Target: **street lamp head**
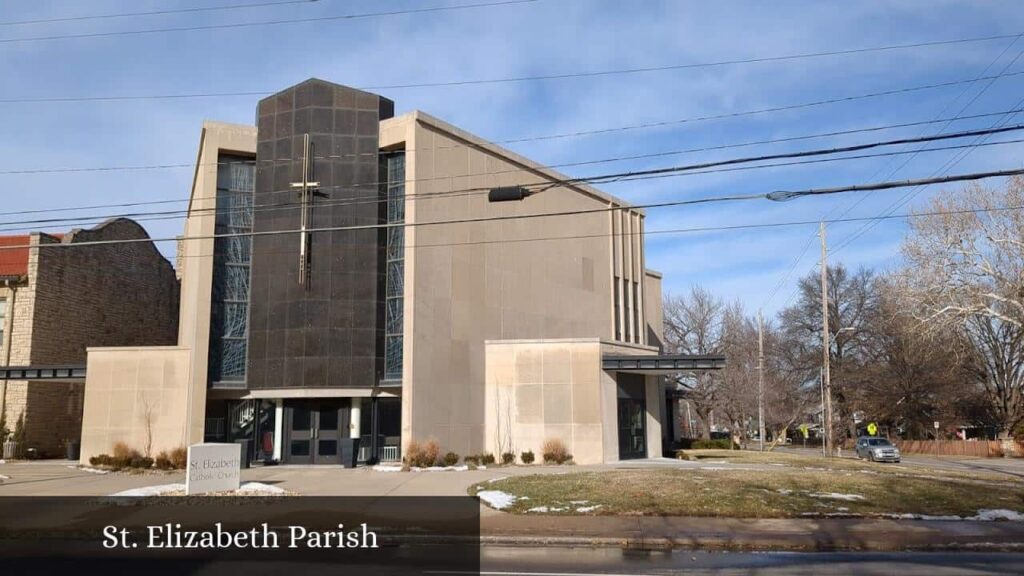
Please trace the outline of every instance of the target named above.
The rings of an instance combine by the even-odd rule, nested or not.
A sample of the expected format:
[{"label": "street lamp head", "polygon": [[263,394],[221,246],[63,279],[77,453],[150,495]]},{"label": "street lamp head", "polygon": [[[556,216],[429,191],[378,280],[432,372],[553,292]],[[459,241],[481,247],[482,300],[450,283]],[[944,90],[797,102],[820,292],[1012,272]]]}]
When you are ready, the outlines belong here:
[{"label": "street lamp head", "polygon": [[520,186],[509,186],[505,187],[490,188],[488,198],[488,202],[500,202],[521,201],[535,192]]}]

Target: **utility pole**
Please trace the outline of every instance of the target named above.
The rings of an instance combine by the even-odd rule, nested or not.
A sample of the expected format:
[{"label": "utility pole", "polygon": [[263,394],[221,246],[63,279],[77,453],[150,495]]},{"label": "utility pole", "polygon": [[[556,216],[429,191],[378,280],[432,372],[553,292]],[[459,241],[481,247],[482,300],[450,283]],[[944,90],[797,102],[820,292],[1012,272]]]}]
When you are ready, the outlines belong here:
[{"label": "utility pole", "polygon": [[819,234],[821,241],[821,284],[822,296],[823,358],[822,381],[824,400],[824,416],[826,452],[830,457],[833,453],[834,444],[833,437],[830,372],[830,346],[829,319],[829,306],[827,272],[827,250],[825,224],[820,222]]},{"label": "utility pole", "polygon": [[826,437],[824,421],[825,417],[825,402],[824,385],[823,368],[819,368],[819,377],[820,395],[822,422],[822,449],[823,457],[827,457],[828,453],[825,439]]},{"label": "utility pole", "polygon": [[764,363],[763,332],[763,318],[762,311],[759,309],[758,318],[758,347],[759,351],[758,358],[758,415],[759,429],[760,451],[764,451],[765,434],[764,411],[764,392],[763,379]]}]

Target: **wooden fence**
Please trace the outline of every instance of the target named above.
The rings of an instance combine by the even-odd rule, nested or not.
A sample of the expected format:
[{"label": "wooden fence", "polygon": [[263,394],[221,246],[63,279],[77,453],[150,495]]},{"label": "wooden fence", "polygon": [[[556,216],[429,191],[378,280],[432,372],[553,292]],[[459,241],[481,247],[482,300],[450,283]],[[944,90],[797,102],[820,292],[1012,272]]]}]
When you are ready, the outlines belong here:
[{"label": "wooden fence", "polygon": [[951,456],[998,457],[1003,457],[1002,443],[998,441],[930,440],[926,441],[896,441],[897,445],[902,452],[909,453]]}]

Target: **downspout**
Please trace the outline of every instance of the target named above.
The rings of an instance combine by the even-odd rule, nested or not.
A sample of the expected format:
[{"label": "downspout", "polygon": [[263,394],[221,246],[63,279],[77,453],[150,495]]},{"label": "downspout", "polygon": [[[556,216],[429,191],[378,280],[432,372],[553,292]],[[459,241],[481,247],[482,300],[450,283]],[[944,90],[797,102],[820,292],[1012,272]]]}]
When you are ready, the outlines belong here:
[{"label": "downspout", "polygon": [[[9,367],[10,363],[14,325],[14,313],[16,300],[17,284],[13,283],[11,279],[4,279],[4,286],[11,291],[11,299],[8,307],[9,311],[4,322],[9,322],[11,329],[10,334],[5,334],[5,326],[0,326],[0,334],[4,334],[7,336],[5,350],[4,367]],[[3,389],[0,389],[0,415],[6,414],[6,400],[8,384],[6,376],[0,383]],[[5,441],[7,438],[0,438],[0,441]]]}]

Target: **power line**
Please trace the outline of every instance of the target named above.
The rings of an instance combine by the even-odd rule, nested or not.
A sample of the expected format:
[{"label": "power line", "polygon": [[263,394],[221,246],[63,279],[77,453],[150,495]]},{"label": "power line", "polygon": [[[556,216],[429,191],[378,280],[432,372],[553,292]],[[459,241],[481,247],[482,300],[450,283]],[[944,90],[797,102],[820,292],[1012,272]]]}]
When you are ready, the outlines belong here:
[{"label": "power line", "polygon": [[[414,228],[444,225],[467,224],[606,213],[628,210],[631,211],[680,206],[758,200],[787,201],[801,197],[897,188],[928,184],[978,180],[996,177],[1024,175],[1024,169],[995,171],[964,174],[925,179],[850,185],[827,188],[744,194],[669,201],[629,206],[611,206],[598,208],[550,212],[477,217],[435,221],[387,223],[312,228],[305,230],[312,233],[323,232],[384,230],[394,228]],[[89,241],[71,244],[48,244],[39,246],[52,247],[75,247],[152,242],[161,242],[241,237],[271,236],[301,233],[296,229],[260,231],[178,237],[123,239]],[[30,244],[24,245],[0,246],[0,250],[31,248]]]},{"label": "power line", "polygon": [[[613,181],[630,181],[677,176],[696,175],[851,160],[914,153],[913,151],[900,150],[891,152],[789,162],[738,167],[733,165],[743,162],[748,163],[762,161],[767,157],[725,160],[714,163],[705,163],[652,170],[569,179],[556,180],[523,186],[538,186],[545,190],[550,188]],[[251,210],[238,208],[226,210],[211,207],[155,212],[145,212],[96,215],[16,221],[6,224],[44,224],[97,223],[113,218],[131,218],[143,221],[179,219],[183,217],[205,213],[231,213]],[[409,201],[436,199],[450,199],[455,197],[486,194],[491,188],[486,186],[440,192],[408,195],[404,198]],[[319,207],[347,206],[385,203],[389,200],[379,195],[356,197],[319,202]],[[270,203],[252,206],[252,213],[269,211],[292,210],[299,208],[295,203]],[[778,158],[813,157],[831,151],[811,150],[781,155],[772,155]],[[873,143],[830,150],[861,149],[889,145],[897,141]],[[925,138],[937,140],[973,135],[979,131],[970,131],[965,133],[940,135]],[[978,143],[927,149],[933,152],[979,146]],[[986,146],[1022,143],[1023,139],[980,144]],[[1004,131],[1024,129],[1022,125],[998,129]],[[328,186],[319,189],[346,189],[350,186]],[[6,232],[24,230],[26,228],[0,228]],[[718,169],[708,168],[729,165]],[[379,185],[390,184],[381,181]],[[416,180],[406,180],[404,184]]]},{"label": "power line", "polygon": [[29,37],[0,39],[0,43],[10,43],[92,38],[179,32],[224,29],[233,29],[326,21],[351,20],[378,17],[429,13],[531,3],[539,0],[502,0],[494,2],[398,10],[383,12],[352,14],[252,22],[219,24],[145,29],[141,30],[116,31]]},{"label": "power line", "polygon": [[[516,238],[506,238],[491,240],[421,244],[406,244],[405,249],[411,249],[469,246],[586,239],[681,234],[727,232],[743,230],[804,226],[817,226],[822,222],[827,224],[866,221],[879,216],[808,220],[756,223],[648,230],[640,232],[612,231],[604,233]],[[1024,205],[1014,205],[989,208],[966,209],[947,211],[939,211],[917,212],[885,216],[881,217],[887,219],[910,219],[930,216],[987,213],[1024,210]],[[280,255],[295,254],[295,250],[269,250],[261,253],[267,255]],[[180,255],[179,258],[210,258],[213,254]]]},{"label": "power line", "polygon": [[88,15],[39,19],[0,22],[0,26],[29,25],[66,22],[135,17],[190,13],[234,10],[297,4],[310,4],[319,0],[285,0],[280,1],[207,7],[200,7],[176,9],[96,15]]},{"label": "power line", "polygon": [[[943,130],[956,120],[962,117],[967,108],[989,87],[1000,77],[1007,73],[1009,65],[1002,69],[996,77],[989,80],[989,84],[978,94],[951,119],[949,119],[939,131]],[[982,76],[986,75],[991,68],[1007,53],[1011,47],[1019,41],[1024,34],[1019,34],[980,72]],[[797,258],[783,279],[766,301],[765,306],[771,301],[781,284],[787,281],[801,261],[806,251],[806,248]],[[839,215],[840,219],[859,205],[872,194],[868,193],[850,204]],[[938,117],[945,113],[947,109],[969,91],[973,83],[966,86],[956,97],[939,112]],[[890,178],[910,161],[916,154],[888,175]],[[812,234],[808,240],[808,245],[813,241],[817,234]],[[880,170],[870,177],[873,179],[881,174],[882,170]],[[920,135],[924,135],[926,131],[922,131]],[[787,306],[792,297],[787,300]],[[798,291],[794,290],[794,295]]]},{"label": "power line", "polygon": [[[869,221],[856,231],[841,242],[833,251],[837,252],[854,242],[865,234],[878,223]],[[918,195],[924,188],[910,190],[887,207],[882,213],[893,213]],[[944,173],[951,169],[964,158],[971,153],[972,149],[968,149],[955,155],[934,172],[933,175]],[[985,93],[1000,76],[992,79],[970,101],[961,108],[960,114],[967,110],[981,95]],[[1010,69],[1024,54],[1024,49],[1001,69],[1001,74]],[[906,166],[917,154],[906,160],[889,174],[889,179]],[[993,128],[1005,123],[1012,119],[1013,113],[992,124]],[[1023,34],[1017,37],[1000,55],[1001,57]],[[975,139],[975,143],[981,143],[987,136],[981,135]],[[918,151],[922,151],[926,148],[922,146]],[[993,65],[998,59],[988,66]],[[1024,103],[1024,98],[1019,102]],[[856,206],[859,202],[850,207]]]},{"label": "power line", "polygon": [[[484,79],[457,80],[416,83],[369,85],[356,87],[361,90],[388,90],[463,86],[566,79],[700,68],[780,61],[860,53],[994,40],[1016,36],[1011,34],[985,37],[912,44],[886,46],[817,53],[788,55],[750,59],[608,70],[591,72],[582,72]],[[34,98],[30,97],[0,99],[0,103],[41,103],[116,101],[175,99],[268,96],[278,91],[236,91],[169,94],[79,96]],[[940,87],[976,81],[976,79],[928,86],[919,89]],[[446,8],[451,9],[489,6],[493,4],[476,4]],[[531,2],[538,0],[517,0],[513,2],[500,2],[492,5],[500,5],[504,3]],[[0,42],[10,42],[18,39],[7,39]],[[379,15],[389,15],[394,13],[382,13]]]},{"label": "power line", "polygon": [[[1011,110],[948,118],[918,121],[828,132],[709,146],[647,153],[545,165],[539,167],[549,169],[590,165],[722,150],[771,144],[791,142],[888,130],[954,121],[959,121],[997,116],[1020,112],[1024,112],[1024,107]],[[59,173],[134,171],[186,168],[193,169],[197,167],[216,166],[241,163],[276,163],[301,161],[301,158],[274,158],[271,159],[198,163],[173,163],[127,166],[81,167],[14,169],[0,170],[0,175],[29,175]],[[313,160],[338,160],[385,154],[380,152],[320,155],[311,156]],[[484,173],[488,175],[515,173],[531,170],[525,167]],[[400,152],[409,153],[416,152],[416,149],[405,149]],[[414,179],[421,181],[448,177]],[[430,150],[444,149],[453,147],[438,147]],[[469,147],[464,144],[458,144],[457,147]],[[1,216],[12,212],[0,212]]]},{"label": "power line", "polygon": [[1010,127],[1006,127],[964,131],[925,137],[906,138],[826,149],[798,151],[716,161],[680,166],[625,172],[594,177],[588,177],[566,180],[559,183],[569,185],[577,183],[593,184],[624,180],[639,176],[657,175],[715,167],[789,158],[809,157],[836,154],[909,143],[928,142],[977,136],[982,136],[1024,129],[1024,125],[1015,125]]}]

